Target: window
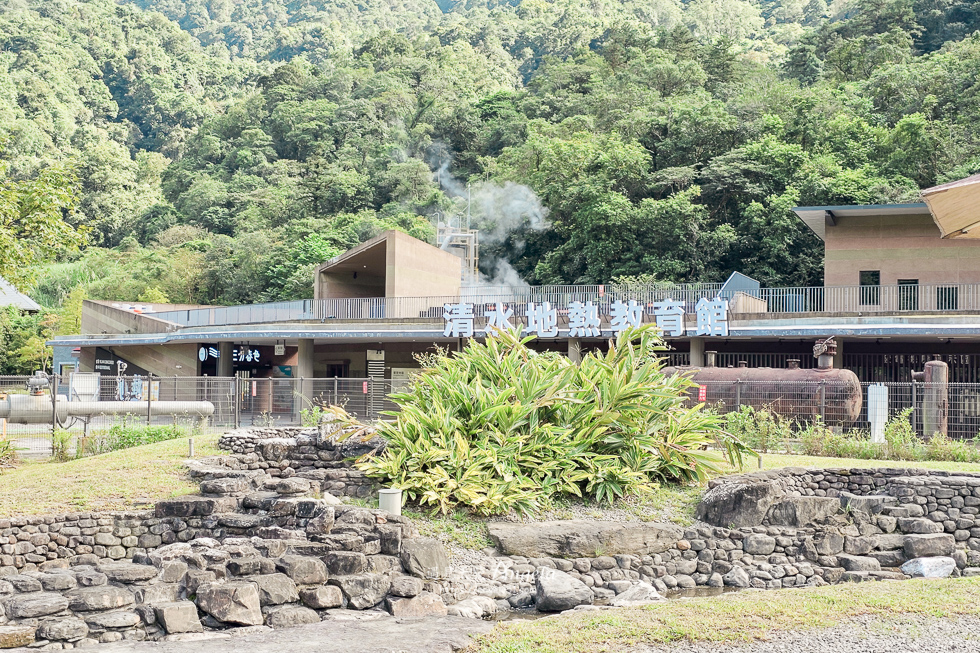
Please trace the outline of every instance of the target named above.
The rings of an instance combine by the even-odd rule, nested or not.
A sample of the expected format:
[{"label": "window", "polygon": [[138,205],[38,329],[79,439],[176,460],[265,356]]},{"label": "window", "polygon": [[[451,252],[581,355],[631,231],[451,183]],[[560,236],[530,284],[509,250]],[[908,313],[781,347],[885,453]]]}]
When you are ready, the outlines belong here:
[{"label": "window", "polygon": [[918,310],[918,279],[898,279],[899,293],[899,310]]},{"label": "window", "polygon": [[954,286],[950,287],[937,287],[937,293],[936,304],[938,310],[957,310],[958,306],[958,288]]},{"label": "window", "polygon": [[861,305],[876,305],[880,304],[880,271],[860,271],[861,301]]}]

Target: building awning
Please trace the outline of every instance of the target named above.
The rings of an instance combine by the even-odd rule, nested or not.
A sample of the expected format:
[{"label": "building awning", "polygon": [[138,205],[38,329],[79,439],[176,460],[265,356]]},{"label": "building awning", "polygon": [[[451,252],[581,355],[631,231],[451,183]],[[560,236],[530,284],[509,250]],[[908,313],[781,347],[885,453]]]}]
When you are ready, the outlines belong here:
[{"label": "building awning", "polygon": [[923,199],[928,206],[933,218],[939,229],[943,238],[966,238],[975,239],[980,238],[980,174],[930,188],[921,191]]}]

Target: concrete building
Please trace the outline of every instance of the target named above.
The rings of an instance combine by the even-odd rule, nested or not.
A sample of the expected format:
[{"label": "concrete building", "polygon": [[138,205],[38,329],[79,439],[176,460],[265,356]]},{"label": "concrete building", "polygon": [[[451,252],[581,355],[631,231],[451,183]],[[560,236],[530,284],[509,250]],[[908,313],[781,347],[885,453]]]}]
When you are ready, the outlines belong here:
[{"label": "concrete building", "polygon": [[[673,350],[668,356],[674,364],[703,364],[705,350],[717,351],[720,366],[784,367],[794,358],[804,367],[813,366],[812,341],[834,335],[839,343],[835,366],[853,369],[864,382],[908,382],[911,374],[937,355],[950,364],[950,381],[980,383],[980,239],[974,240],[970,218],[958,215],[948,228],[940,226],[957,211],[972,215],[962,193],[980,191],[980,183],[925,190],[926,203],[878,206],[797,207],[796,214],[825,241],[825,285],[811,288],[766,288],[738,273],[725,283],[700,283],[626,290],[609,285],[492,289],[461,284],[462,269],[459,257],[398,232],[387,232],[319,266],[314,277],[315,299],[250,306],[218,307],[155,305],[127,306],[85,301],[81,335],[57,339],[56,344],[80,348],[79,370],[111,373],[122,360],[130,373],[170,376],[241,376],[253,378],[402,379],[418,366],[414,356],[437,347],[456,348],[463,344],[448,325],[446,304],[469,307],[475,337],[482,337],[485,324],[497,313],[507,312],[509,323],[529,328],[529,318],[547,302],[554,311],[557,332],[537,339],[533,346],[578,356],[582,350],[606,347],[614,326],[613,313],[630,305],[643,322],[657,321],[657,304],[671,298],[679,314],[680,325],[667,339]],[[698,319],[699,302],[717,297],[728,301],[724,331],[704,331]],[[591,302],[599,319],[599,333],[575,334],[571,324],[578,302]],[[957,193],[957,201],[941,200],[943,191]],[[980,394],[975,401],[980,418]]]}]

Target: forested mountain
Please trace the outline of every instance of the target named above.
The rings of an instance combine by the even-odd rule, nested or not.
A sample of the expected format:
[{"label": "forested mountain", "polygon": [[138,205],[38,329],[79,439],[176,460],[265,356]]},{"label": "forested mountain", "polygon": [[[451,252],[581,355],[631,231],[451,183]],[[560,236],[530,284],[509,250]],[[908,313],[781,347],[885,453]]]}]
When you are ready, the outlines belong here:
[{"label": "forested mountain", "polygon": [[[21,242],[17,255],[0,261],[0,270],[51,308],[81,298],[232,303],[309,297],[311,266],[389,227],[431,239],[435,222],[460,211],[471,194],[474,220],[485,232],[487,276],[504,260],[528,283],[603,283],[621,276],[651,275],[661,281],[717,281],[736,269],[773,285],[820,284],[821,244],[788,210],[794,205],[915,201],[919,188],[980,171],[980,32],[980,3],[945,0],[604,0],[362,0],[0,0],[0,242]],[[74,230],[39,230],[63,217]]]}]

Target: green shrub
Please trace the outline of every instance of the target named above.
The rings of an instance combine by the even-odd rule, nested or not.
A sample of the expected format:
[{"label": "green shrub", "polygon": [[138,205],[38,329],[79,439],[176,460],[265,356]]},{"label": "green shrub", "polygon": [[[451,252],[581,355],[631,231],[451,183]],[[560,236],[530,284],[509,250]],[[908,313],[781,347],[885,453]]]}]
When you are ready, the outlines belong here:
[{"label": "green shrub", "polygon": [[[564,494],[607,500],[648,489],[658,482],[704,480],[724,458],[740,467],[743,455],[755,453],[721,428],[721,418],[697,406],[688,408],[683,405],[692,382],[681,376],[664,376],[658,353],[666,349],[654,330],[645,328],[623,333],[606,354],[589,353],[578,366],[559,354],[533,352],[518,333],[502,332],[482,343],[471,340],[462,353],[433,355],[407,392],[390,395],[400,410],[378,430],[390,443],[382,456],[361,459],[357,465],[371,476],[382,478],[411,498],[445,512],[459,504],[485,514],[537,510],[542,501]],[[721,451],[707,451],[708,445],[720,445]]]},{"label": "green shrub", "polygon": [[925,442],[919,438],[911,421],[912,409],[908,408],[892,415],[884,427],[884,443],[872,443],[868,431],[854,429],[842,434],[838,434],[819,424],[800,430],[799,435],[803,452],[808,455],[863,459],[920,461],[980,462],[980,452],[976,440],[960,441],[938,433]]},{"label": "green shrub", "polygon": [[98,454],[174,439],[192,436],[192,431],[175,424],[156,426],[148,426],[141,424],[130,424],[125,421],[111,425],[108,429],[97,432],[89,437],[85,453]]},{"label": "green shrub", "polygon": [[752,448],[763,453],[767,453],[781,447],[784,450],[789,451],[789,440],[793,438],[791,421],[767,409],[756,410],[753,406],[741,405],[738,410],[725,415],[726,428],[728,432]]},{"label": "green shrub", "polygon": [[[76,435],[64,429],[56,429],[52,436],[52,458],[58,462],[64,462],[80,455],[80,452],[77,447],[73,447]],[[75,454],[71,453],[73,448],[75,448]]]}]

